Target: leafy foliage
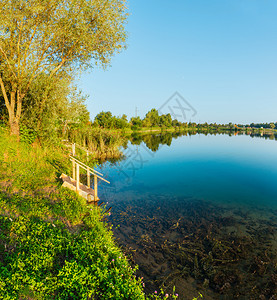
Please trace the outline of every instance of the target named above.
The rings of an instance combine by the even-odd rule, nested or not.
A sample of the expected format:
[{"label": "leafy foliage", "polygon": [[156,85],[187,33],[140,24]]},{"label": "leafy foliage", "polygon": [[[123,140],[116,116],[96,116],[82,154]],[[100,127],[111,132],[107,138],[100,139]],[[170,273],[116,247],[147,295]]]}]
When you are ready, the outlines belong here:
[{"label": "leafy foliage", "polygon": [[172,120],[171,114],[165,114],[159,115],[159,111],[155,109],[151,109],[145,116],[143,120],[139,117],[132,117],[128,123],[127,119],[125,114],[121,118],[113,116],[111,112],[102,112],[97,115],[94,120],[94,126],[109,129],[119,129],[130,128],[130,126],[132,130],[139,130],[143,128],[168,128],[177,127],[186,125],[182,123],[177,120]]},{"label": "leafy foliage", "polygon": [[32,144],[35,140],[37,136],[36,132],[32,129],[31,128],[27,128],[26,125],[24,125],[20,127],[20,137],[21,141],[26,143],[28,144]]},{"label": "leafy foliage", "polygon": [[141,128],[142,126],[142,121],[140,117],[132,117],[130,121],[131,126],[132,130],[137,130]]},{"label": "leafy foliage", "polygon": [[[90,67],[92,63],[100,64],[105,67],[109,62],[112,55],[125,47],[125,40],[126,36],[124,28],[127,16],[125,0],[108,0],[104,2],[96,0],[91,1],[81,0],[51,0],[47,1],[35,0],[25,0],[21,1],[3,0],[0,7],[0,75],[0,85],[6,108],[9,112],[9,123],[13,134],[19,134],[19,125],[26,95],[36,78],[44,74],[51,80],[55,76],[72,73],[72,70],[83,70]],[[47,89],[43,98],[47,99]]]},{"label": "leafy foliage", "polygon": [[103,128],[114,129],[122,129],[130,127],[125,114],[121,117],[122,118],[113,116],[111,112],[109,111],[107,112],[101,112],[95,116],[95,125],[97,125]]},{"label": "leafy foliage", "polygon": [[24,112],[22,118],[22,126],[26,126],[30,130],[34,131],[37,137],[41,140],[54,143],[62,138],[64,139],[68,137],[69,132],[87,126],[90,120],[89,113],[84,103],[86,99],[76,87],[72,85],[72,78],[66,74],[64,74],[63,78],[55,77],[50,80],[45,74],[42,74],[34,81],[30,89],[26,95],[23,107]]},{"label": "leafy foliage", "polygon": [[155,109],[150,109],[152,110],[148,112],[143,120],[143,125],[146,127],[152,127],[159,126],[160,122],[160,119],[158,111]]},{"label": "leafy foliage", "polygon": [[47,222],[37,218],[20,217],[16,218],[0,217],[1,231],[1,250],[0,293],[6,299],[17,299],[24,296],[34,296],[43,299],[53,298],[58,299],[84,299],[97,297],[105,299],[144,299],[140,284],[134,277],[135,269],[130,268],[126,259],[114,243],[111,234],[100,222],[100,215],[93,211],[85,218],[85,223],[91,230],[81,230],[78,234],[70,233],[65,227],[58,224]]}]

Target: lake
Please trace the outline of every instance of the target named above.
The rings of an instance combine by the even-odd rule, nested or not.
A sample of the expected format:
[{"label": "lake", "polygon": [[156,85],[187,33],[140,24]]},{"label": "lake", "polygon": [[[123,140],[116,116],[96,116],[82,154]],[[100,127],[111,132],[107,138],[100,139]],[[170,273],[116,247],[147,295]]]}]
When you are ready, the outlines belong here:
[{"label": "lake", "polygon": [[119,242],[134,263],[139,265],[138,275],[144,277],[146,292],[152,293],[162,285],[169,294],[175,286],[180,299],[191,299],[198,296],[199,292],[203,294],[205,299],[276,299],[277,295],[277,257],[276,253],[277,205],[277,143],[274,138],[254,137],[247,135],[200,134],[180,136],[168,133],[157,135],[133,135],[123,151],[124,157],[120,162],[103,164],[99,170],[106,175],[111,185],[101,185],[99,189],[100,197],[112,210],[108,221],[114,225],[114,233]]}]

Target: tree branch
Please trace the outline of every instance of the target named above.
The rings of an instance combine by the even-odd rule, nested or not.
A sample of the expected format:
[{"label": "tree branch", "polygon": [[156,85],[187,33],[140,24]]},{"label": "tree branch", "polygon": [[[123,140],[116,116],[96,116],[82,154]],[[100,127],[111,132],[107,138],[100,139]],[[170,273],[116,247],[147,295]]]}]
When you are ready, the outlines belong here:
[{"label": "tree branch", "polygon": [[25,53],[23,59],[23,65],[22,67],[24,71],[26,64],[27,54],[31,45],[33,39],[36,33],[37,28],[38,26],[38,22],[35,26],[34,30],[33,28],[33,33],[30,38],[29,43],[28,42],[27,46],[25,50]]},{"label": "tree branch", "polygon": [[0,84],[3,96],[4,96],[5,104],[7,107],[9,111],[11,108],[10,102],[9,102],[5,87],[1,76],[0,77]]},{"label": "tree branch", "polygon": [[20,49],[20,45],[22,32],[23,24],[22,25],[23,21],[22,18],[20,23],[19,30],[18,38],[17,47],[17,63],[18,77],[20,77],[21,71],[20,56],[21,56]]},{"label": "tree branch", "polygon": [[22,99],[24,98],[24,94],[21,94],[19,89],[18,91],[17,89],[17,106],[16,117],[18,121],[20,120],[22,108]]},{"label": "tree branch", "polygon": [[4,56],[6,61],[7,61],[8,65],[10,69],[10,70],[14,76],[16,80],[17,78],[17,77],[12,68],[6,54],[3,49],[1,45],[0,48],[0,49]]}]

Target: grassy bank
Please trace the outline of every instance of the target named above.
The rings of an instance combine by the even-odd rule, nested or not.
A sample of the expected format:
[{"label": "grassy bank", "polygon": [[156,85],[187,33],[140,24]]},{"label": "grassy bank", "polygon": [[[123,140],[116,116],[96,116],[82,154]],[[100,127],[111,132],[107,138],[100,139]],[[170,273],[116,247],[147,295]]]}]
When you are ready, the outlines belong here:
[{"label": "grassy bank", "polygon": [[[86,201],[72,192],[61,187],[61,183],[57,179],[61,172],[66,172],[70,166],[67,158],[65,149],[61,148],[52,149],[48,147],[44,149],[35,144],[19,143],[8,135],[5,129],[0,128],[0,264],[0,299],[145,299],[142,280],[135,277],[136,268],[131,268],[128,260],[116,244],[112,233],[105,220],[108,216],[104,211],[98,207],[87,205]],[[149,298],[159,299],[167,297],[154,295]]]}]

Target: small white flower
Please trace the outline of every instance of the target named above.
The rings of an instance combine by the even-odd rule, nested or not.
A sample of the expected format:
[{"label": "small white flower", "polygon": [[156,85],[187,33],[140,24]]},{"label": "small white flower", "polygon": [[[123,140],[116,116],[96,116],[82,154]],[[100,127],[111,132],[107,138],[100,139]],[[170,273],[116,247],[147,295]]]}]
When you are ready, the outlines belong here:
[{"label": "small white flower", "polygon": [[56,225],[54,224],[51,225],[54,227],[56,227]]},{"label": "small white flower", "polygon": [[9,218],[10,221],[13,221],[12,218]]}]

